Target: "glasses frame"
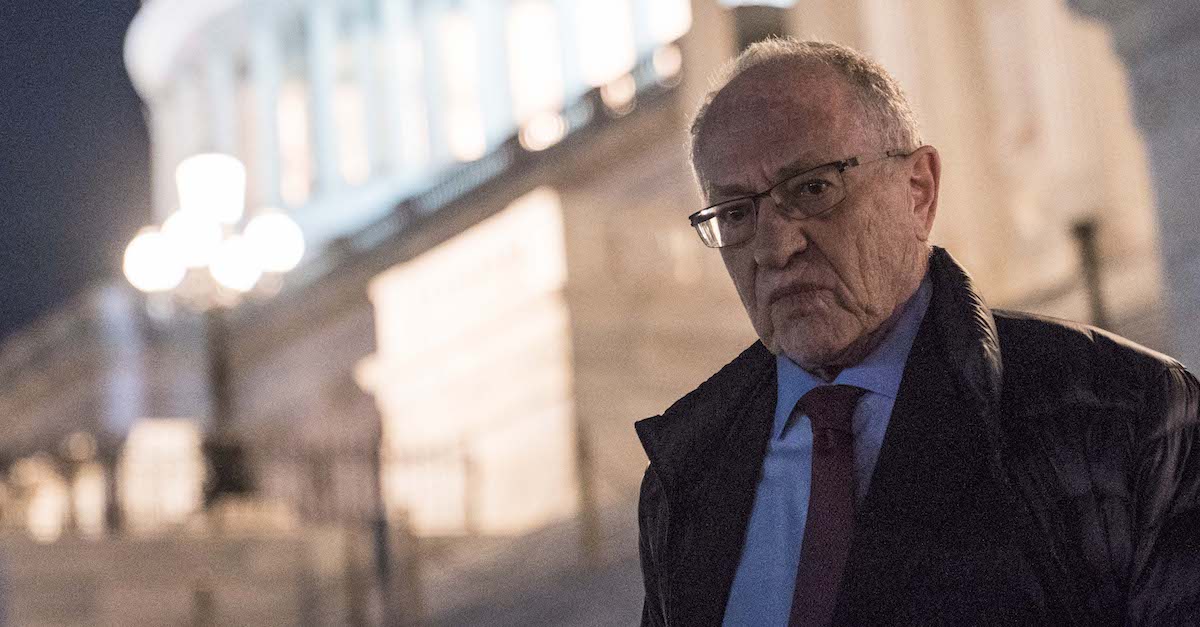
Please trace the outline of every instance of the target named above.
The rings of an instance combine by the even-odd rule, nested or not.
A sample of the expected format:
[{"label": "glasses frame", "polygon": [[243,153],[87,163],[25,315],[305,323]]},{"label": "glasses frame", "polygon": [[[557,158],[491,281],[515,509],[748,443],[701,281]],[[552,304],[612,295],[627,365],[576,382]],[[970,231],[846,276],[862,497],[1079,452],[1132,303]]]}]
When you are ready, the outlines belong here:
[{"label": "glasses frame", "polygon": [[721,246],[709,246],[701,235],[701,242],[711,248],[720,248],[739,245],[752,240],[757,230],[757,217],[760,200],[769,196],[775,201],[776,210],[786,217],[798,221],[826,215],[842,204],[849,195],[848,185],[843,185],[846,190],[842,198],[827,208],[815,214],[797,216],[788,211],[786,205],[773,197],[771,193],[781,186],[798,178],[831,166],[836,167],[839,175],[854,167],[863,166],[890,158],[910,156],[914,151],[906,151],[899,149],[887,150],[880,156],[863,161],[860,156],[854,156],[839,160],[821,164],[784,178],[772,184],[764,191],[728,199],[704,208],[688,216],[689,223],[699,233],[700,224],[716,217],[720,207],[739,201],[750,200],[752,208],[751,224],[755,228],[746,240]]}]

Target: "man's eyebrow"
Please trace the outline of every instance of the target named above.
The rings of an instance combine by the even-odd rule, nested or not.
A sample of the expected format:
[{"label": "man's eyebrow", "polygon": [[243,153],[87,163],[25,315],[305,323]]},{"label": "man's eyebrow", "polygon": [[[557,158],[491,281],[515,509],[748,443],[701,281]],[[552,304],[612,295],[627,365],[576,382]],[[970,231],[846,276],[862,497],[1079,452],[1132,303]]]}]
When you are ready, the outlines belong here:
[{"label": "man's eyebrow", "polygon": [[[828,162],[816,162],[810,157],[806,155],[775,171],[771,179],[772,185],[792,176],[820,167]],[[713,198],[721,197],[734,198],[753,195],[763,190],[751,188],[739,183],[730,183],[728,184],[714,184],[709,187],[709,196]]]},{"label": "man's eyebrow", "polygon": [[733,198],[753,195],[759,191],[737,183],[720,185],[710,185],[709,190],[709,196],[713,198],[723,197],[726,198]]},{"label": "man's eyebrow", "polygon": [[811,170],[818,168],[829,163],[828,161],[820,162],[814,161],[810,156],[804,156],[781,168],[773,173],[772,184],[776,183],[792,176]]}]

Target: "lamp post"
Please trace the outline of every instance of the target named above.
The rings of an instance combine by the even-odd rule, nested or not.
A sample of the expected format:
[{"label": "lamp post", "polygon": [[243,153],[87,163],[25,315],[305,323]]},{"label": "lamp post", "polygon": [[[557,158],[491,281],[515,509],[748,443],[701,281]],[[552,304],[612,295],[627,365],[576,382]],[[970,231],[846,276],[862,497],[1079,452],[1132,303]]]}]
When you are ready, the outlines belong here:
[{"label": "lamp post", "polygon": [[244,450],[232,427],[233,397],[230,381],[227,319],[225,313],[262,282],[264,276],[279,276],[296,267],[304,254],[304,240],[299,226],[281,211],[265,208],[244,222],[246,175],[244,165],[233,156],[217,153],[203,153],[184,159],[175,170],[180,207],[159,226],[144,227],[129,244],[124,255],[124,273],[131,284],[145,293],[168,293],[172,298],[202,312],[204,323],[206,368],[212,424],[203,446],[211,474],[205,489],[206,506],[224,496],[251,492],[253,485],[244,458]]}]

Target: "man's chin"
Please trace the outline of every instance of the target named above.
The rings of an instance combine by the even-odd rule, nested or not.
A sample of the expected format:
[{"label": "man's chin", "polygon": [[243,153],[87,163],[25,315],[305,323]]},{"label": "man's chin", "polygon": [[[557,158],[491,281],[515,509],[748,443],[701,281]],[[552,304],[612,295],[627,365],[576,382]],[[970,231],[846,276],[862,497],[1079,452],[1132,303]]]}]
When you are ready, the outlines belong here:
[{"label": "man's chin", "polygon": [[833,359],[828,354],[796,351],[789,351],[785,349],[782,353],[800,367],[810,372],[814,372],[830,367],[829,364]]},{"label": "man's chin", "polygon": [[817,367],[831,363],[845,347],[845,343],[840,343],[831,337],[819,337],[810,331],[805,333],[805,329],[828,327],[832,323],[824,317],[810,316],[793,316],[789,319],[778,321],[784,323],[774,325],[775,333],[764,343],[771,352],[777,355],[783,354],[799,365]]},{"label": "man's chin", "polygon": [[785,355],[798,365],[810,371],[831,365],[844,347],[835,346],[830,343],[819,343],[813,342],[809,339],[805,341],[788,340],[792,338],[781,338],[777,343],[779,349],[772,352]]}]

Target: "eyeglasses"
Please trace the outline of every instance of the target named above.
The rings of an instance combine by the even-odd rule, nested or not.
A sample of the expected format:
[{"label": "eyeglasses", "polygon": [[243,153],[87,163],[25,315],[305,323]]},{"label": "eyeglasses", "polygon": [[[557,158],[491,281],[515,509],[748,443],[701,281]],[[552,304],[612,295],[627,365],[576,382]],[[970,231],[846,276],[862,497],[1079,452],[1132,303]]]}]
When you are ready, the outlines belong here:
[{"label": "eyeglasses", "polygon": [[781,180],[762,192],[725,201],[703,209],[689,216],[689,221],[707,247],[718,248],[742,244],[753,238],[756,229],[759,200],[769,196],[782,214],[797,221],[826,214],[846,198],[847,190],[843,175],[846,170],[885,159],[912,154],[899,150],[891,150],[876,158],[862,162],[858,156],[817,166]]}]

